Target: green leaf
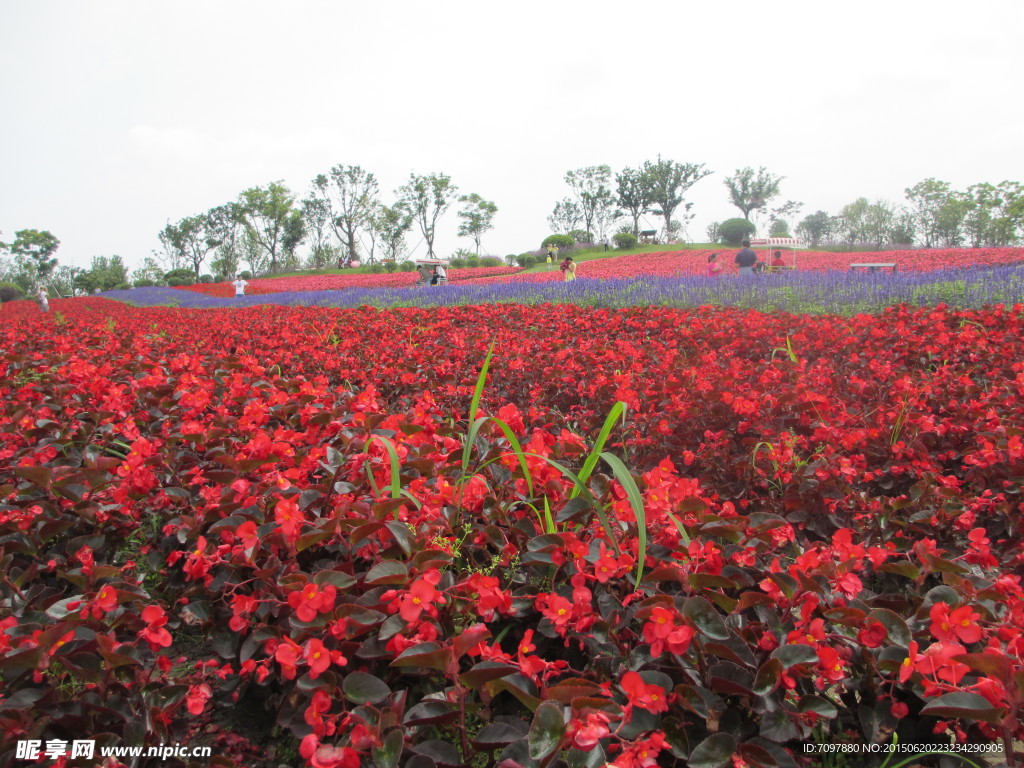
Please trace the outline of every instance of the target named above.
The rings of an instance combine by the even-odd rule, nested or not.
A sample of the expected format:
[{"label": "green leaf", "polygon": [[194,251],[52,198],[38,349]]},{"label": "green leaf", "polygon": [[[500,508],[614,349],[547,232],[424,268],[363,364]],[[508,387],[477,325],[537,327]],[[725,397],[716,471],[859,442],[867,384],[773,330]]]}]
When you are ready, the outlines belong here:
[{"label": "green leaf", "polygon": [[459,714],[455,705],[446,701],[434,700],[424,700],[412,707],[406,714],[403,721],[405,725],[423,725],[455,721]]},{"label": "green leaf", "polygon": [[373,675],[361,672],[354,672],[346,675],[342,683],[342,689],[347,699],[358,704],[379,703],[391,695],[391,689],[381,680]]},{"label": "green leaf", "polygon": [[787,668],[791,667],[798,664],[815,664],[819,661],[817,652],[814,647],[801,644],[782,645],[771,653],[771,658],[777,659]]},{"label": "green leaf", "polygon": [[[619,401],[613,405],[608,414],[591,451],[585,460],[578,476],[583,484],[587,482],[601,457],[604,446],[616,421],[621,417],[624,424],[625,420],[626,403]],[[577,486],[570,494],[570,499],[574,498],[580,494]]]},{"label": "green leaf", "polygon": [[827,719],[834,719],[838,714],[838,710],[834,704],[821,696],[813,695],[807,695],[800,698],[797,709],[799,713],[813,712]]},{"label": "green leaf", "polygon": [[1004,707],[995,707],[984,697],[976,693],[963,691],[956,691],[942,696],[930,702],[921,710],[921,714],[942,718],[964,718],[996,724],[1000,722],[1005,711]]},{"label": "green leaf", "polygon": [[691,620],[700,632],[711,639],[720,640],[729,640],[730,634],[720,615],[711,603],[704,598],[696,596],[687,599],[684,603],[682,611],[685,616]]},{"label": "green leaf", "polygon": [[[393,443],[390,439],[386,438],[381,435],[374,434],[369,437],[364,447],[366,453],[371,443],[375,440],[384,446],[389,456],[390,464],[390,482],[391,496],[394,500],[402,498],[402,493],[400,473],[400,461],[397,452]],[[365,467],[372,486],[375,483],[372,471],[368,462]],[[378,494],[378,489],[374,488],[375,494]]]},{"label": "green leaf", "polygon": [[753,691],[759,696],[766,696],[775,690],[785,669],[781,661],[775,658],[771,658],[758,669],[754,680]]},{"label": "green leaf", "polygon": [[379,747],[375,746],[371,748],[371,756],[375,766],[379,768],[397,768],[404,748],[405,736],[403,729],[395,728],[386,734]]},{"label": "green leaf", "polygon": [[565,722],[562,705],[554,702],[546,701],[539,705],[535,713],[528,735],[529,754],[532,759],[539,761],[543,760],[555,752],[559,747],[565,734]]},{"label": "green leaf", "polygon": [[737,749],[738,743],[735,737],[726,733],[717,733],[709,737],[696,746],[689,756],[688,764],[689,768],[722,768],[730,763],[732,755]]},{"label": "green leaf", "polygon": [[391,560],[382,560],[374,565],[366,575],[365,582],[369,585],[405,585],[409,579],[408,567],[402,562]]},{"label": "green leaf", "polygon": [[615,455],[608,453],[602,453],[601,457],[611,468],[615,477],[622,486],[625,491],[637,521],[638,553],[637,568],[634,583],[634,587],[638,590],[641,579],[645,562],[647,546],[647,527],[645,510],[642,497],[634,480],[623,462]]},{"label": "green leaf", "polygon": [[885,627],[888,638],[894,643],[904,648],[908,647],[912,639],[912,633],[904,620],[896,613],[887,609],[874,609],[867,616],[867,622],[879,622]]}]

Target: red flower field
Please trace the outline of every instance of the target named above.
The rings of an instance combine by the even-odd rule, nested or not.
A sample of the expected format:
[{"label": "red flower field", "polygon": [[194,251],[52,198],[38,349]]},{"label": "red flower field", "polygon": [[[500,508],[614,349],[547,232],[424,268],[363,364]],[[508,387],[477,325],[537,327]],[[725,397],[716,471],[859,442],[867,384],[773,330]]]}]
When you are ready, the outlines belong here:
[{"label": "red flower field", "polygon": [[[822,271],[831,270],[847,271],[852,263],[895,263],[899,271],[931,271],[936,269],[1002,265],[1024,262],[1024,248],[982,248],[981,249],[909,250],[864,253],[858,252],[841,253],[806,251],[783,251],[783,261],[788,265],[795,265],[798,270]],[[719,248],[699,250],[682,250],[633,254],[578,262],[577,277],[597,279],[621,278],[644,274],[664,276],[676,275],[705,274],[708,265],[707,258],[711,253],[718,253],[723,275],[735,274],[737,270],[734,260],[737,249]],[[542,282],[564,279],[556,263],[551,270],[491,278],[500,282]],[[763,261],[770,261],[770,252],[758,248],[758,256]]]},{"label": "red flower field", "polygon": [[[347,273],[319,275],[260,278],[249,281],[245,291],[252,296],[279,292],[335,290],[354,288],[412,286],[418,280],[415,272],[375,273]],[[449,281],[454,282],[514,274],[519,268],[501,266],[497,267],[456,268],[448,270]],[[234,287],[229,283],[200,284],[180,287],[183,289],[223,297],[234,296]]]},{"label": "red flower field", "polygon": [[1024,418],[1024,306],[955,312],[944,307],[846,318],[703,308],[603,309],[512,305],[398,310],[261,307],[228,310],[138,309],[101,299],[55,301],[51,315],[24,301],[1,309],[0,474],[0,755],[11,758],[17,740],[81,737],[112,744],[213,743],[219,765],[277,765],[297,753],[311,766],[600,765],[796,766],[808,763],[804,745],[878,744],[878,754],[847,754],[847,765],[880,764],[895,732],[903,745],[952,736],[979,759],[1024,737]]}]

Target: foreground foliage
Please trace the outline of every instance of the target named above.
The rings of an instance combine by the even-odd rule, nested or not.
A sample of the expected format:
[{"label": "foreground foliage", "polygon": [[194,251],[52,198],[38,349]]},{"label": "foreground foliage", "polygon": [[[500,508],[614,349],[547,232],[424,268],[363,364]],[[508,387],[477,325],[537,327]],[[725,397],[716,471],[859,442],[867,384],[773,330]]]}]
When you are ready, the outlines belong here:
[{"label": "foreground foliage", "polygon": [[[878,317],[802,317],[713,308],[620,310],[512,306],[393,310],[260,307],[234,310],[139,309],[94,298],[63,303],[47,317],[25,303],[4,307],[0,474],[0,675],[0,755],[17,739],[89,733],[113,743],[166,743],[239,706],[295,737],[310,765],[580,765],[794,766],[807,740],[923,743],[942,736],[984,742],[1024,737],[1024,611],[1021,483],[1024,478],[1024,308],[891,310]],[[492,348],[486,387],[477,384]]]}]

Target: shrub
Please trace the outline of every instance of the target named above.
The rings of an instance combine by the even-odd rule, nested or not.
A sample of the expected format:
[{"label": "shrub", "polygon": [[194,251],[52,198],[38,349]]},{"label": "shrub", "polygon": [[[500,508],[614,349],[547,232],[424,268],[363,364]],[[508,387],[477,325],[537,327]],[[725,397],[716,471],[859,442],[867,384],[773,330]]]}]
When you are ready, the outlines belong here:
[{"label": "shrub", "polygon": [[480,259],[480,266],[485,267],[492,267],[503,266],[503,261],[497,257],[491,256],[487,256]]},{"label": "shrub", "polygon": [[466,262],[463,258],[456,257],[449,260],[449,266],[453,268],[461,268],[466,266]]},{"label": "shrub", "polygon": [[214,283],[214,277],[209,274],[204,274],[199,277],[199,282],[205,284]]},{"label": "shrub", "polygon": [[523,258],[523,267],[528,268],[533,266],[537,263],[537,259],[531,254],[526,254]]},{"label": "shrub", "polygon": [[582,230],[572,230],[568,236],[577,244],[588,244],[594,242],[594,235],[590,232]]},{"label": "shrub", "polygon": [[243,271],[238,274],[239,278],[247,281],[253,279],[252,273],[248,271]]},{"label": "shrub", "polygon": [[123,282],[115,285],[111,290],[128,290],[132,288],[131,284],[127,282]]},{"label": "shrub", "polygon": [[384,272],[384,268],[380,263],[374,262],[367,267],[367,272],[371,274],[380,274]]},{"label": "shrub", "polygon": [[623,250],[635,247],[638,241],[637,237],[631,233],[618,233],[611,237],[616,247]]},{"label": "shrub", "polygon": [[466,259],[466,267],[480,267],[480,261],[479,257],[474,255]]},{"label": "shrub", "polygon": [[196,283],[194,271],[186,268],[182,268],[169,271],[163,276],[168,285],[174,286],[187,285],[192,285]]},{"label": "shrub", "polygon": [[720,236],[725,242],[735,245],[737,245],[756,232],[756,228],[752,222],[742,218],[732,218],[721,223],[718,228]]},{"label": "shrub", "polygon": [[409,260],[405,260],[399,264],[399,270],[403,272],[411,272],[415,270],[415,263]]},{"label": "shrub", "polygon": [[783,220],[779,219],[772,222],[769,233],[769,237],[780,237],[787,238],[791,237],[788,227],[788,223]]},{"label": "shrub", "polygon": [[133,282],[133,287],[137,288],[150,287],[156,286],[159,284],[155,281],[147,278],[141,278]]},{"label": "shrub", "polygon": [[383,262],[383,267],[385,272],[389,273],[393,273],[397,271],[398,267],[397,262],[391,260]]},{"label": "shrub", "polygon": [[24,294],[21,288],[16,284],[8,282],[2,282],[0,285],[0,303],[5,303],[24,298]]},{"label": "shrub", "polygon": [[577,243],[571,235],[565,235],[553,234],[544,239],[541,244],[541,249],[546,249],[549,245],[553,245],[559,249],[563,249],[571,247]]},{"label": "shrub", "polygon": [[516,254],[507,254],[504,258],[505,263],[509,266],[512,266],[516,264],[518,258]]}]

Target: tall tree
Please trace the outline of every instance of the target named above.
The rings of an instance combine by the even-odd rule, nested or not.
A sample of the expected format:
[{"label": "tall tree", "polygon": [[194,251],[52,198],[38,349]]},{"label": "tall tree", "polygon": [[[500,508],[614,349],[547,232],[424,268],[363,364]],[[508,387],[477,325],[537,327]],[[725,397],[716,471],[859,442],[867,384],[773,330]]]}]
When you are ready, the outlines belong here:
[{"label": "tall tree", "polygon": [[281,241],[282,251],[284,256],[285,268],[290,270],[299,268],[300,261],[296,253],[298,246],[305,240],[307,233],[306,225],[301,209],[293,209],[285,220]]},{"label": "tall tree", "polygon": [[651,204],[650,191],[646,178],[641,170],[637,169],[625,168],[620,174],[616,174],[617,194],[618,205],[631,217],[633,223],[632,230],[633,235],[639,237],[639,221],[642,215],[647,212]]},{"label": "tall tree", "polygon": [[231,224],[232,212],[226,205],[212,209],[206,213],[184,218],[175,224],[168,223],[158,236],[166,249],[175,251],[185,262],[190,264],[197,278],[200,276],[201,268],[209,253],[223,244]]},{"label": "tall tree", "polygon": [[320,269],[332,263],[336,256],[336,249],[330,243],[332,236],[331,208],[328,202],[320,197],[314,196],[302,201],[302,213],[310,243],[310,253],[307,265],[314,269]]},{"label": "tall tree", "polygon": [[403,203],[399,202],[392,206],[379,205],[375,214],[372,218],[372,228],[381,242],[385,259],[396,261],[404,253],[406,244],[405,237],[412,225],[412,216]]},{"label": "tall tree", "polygon": [[578,228],[582,220],[580,209],[579,205],[569,198],[566,198],[556,204],[551,215],[547,218],[553,233],[560,234],[566,234]]},{"label": "tall tree", "polygon": [[278,268],[278,260],[286,233],[286,229],[296,200],[289,189],[279,182],[271,182],[266,188],[257,187],[246,190],[240,194],[235,212],[255,240],[266,253],[269,258],[269,270],[274,273]]},{"label": "tall tree", "polygon": [[472,193],[458,198],[463,207],[457,214],[462,221],[457,232],[458,236],[465,236],[473,239],[475,246],[475,253],[479,257],[481,240],[483,233],[493,228],[493,221],[498,209],[495,203],[486,200],[476,193]]},{"label": "tall tree", "polygon": [[653,208],[652,212],[664,219],[666,236],[670,236],[673,230],[673,214],[684,198],[685,192],[699,180],[713,172],[705,169],[704,164],[682,164],[674,161],[663,160],[659,154],[656,164],[646,160],[641,170],[650,191],[650,197]]},{"label": "tall tree", "polygon": [[330,220],[338,239],[347,252],[350,259],[358,259],[357,241],[359,232],[367,228],[379,202],[379,186],[374,174],[366,171],[358,165],[346,166],[339,164],[330,169],[328,175],[319,175],[313,180],[314,194],[327,203],[331,212]]},{"label": "tall tree", "polygon": [[866,241],[867,237],[866,218],[870,204],[866,198],[862,197],[843,207],[839,217],[840,233],[845,243],[849,246]]},{"label": "tall tree", "polygon": [[[615,197],[610,187],[612,175],[611,169],[607,164],[582,168],[565,173],[565,182],[569,185],[579,209],[584,231],[594,234],[595,229],[605,229],[612,216],[615,206]],[[604,235],[603,231],[597,233]]]},{"label": "tall tree", "polygon": [[742,169],[738,169],[734,175],[725,179],[724,182],[728,189],[731,203],[740,209],[745,219],[750,220],[750,212],[765,208],[769,200],[777,196],[780,190],[780,183],[783,177],[775,176],[762,167],[755,172],[753,168],[747,167]]},{"label": "tall tree", "polygon": [[815,247],[826,241],[831,235],[834,225],[833,217],[823,210],[819,210],[804,218],[797,226],[796,231],[798,235],[808,242],[811,247]]},{"label": "tall tree", "polygon": [[399,198],[418,226],[427,245],[429,258],[435,258],[433,247],[435,237],[437,220],[450,207],[456,196],[458,187],[452,184],[449,176],[439,173],[422,176],[411,172],[408,183],[399,188]]},{"label": "tall tree", "polygon": [[39,279],[46,279],[57,265],[57,259],[53,256],[61,242],[49,231],[40,231],[32,229],[26,229],[15,232],[15,240],[8,247],[13,256],[25,258],[32,266],[35,272],[35,277]]},{"label": "tall tree", "polygon": [[923,237],[923,243],[925,247],[931,247],[937,243],[940,211],[947,201],[951,193],[951,189],[949,183],[932,178],[928,178],[909,188],[905,189],[905,195],[911,206],[915,219],[916,229],[919,235]]}]

